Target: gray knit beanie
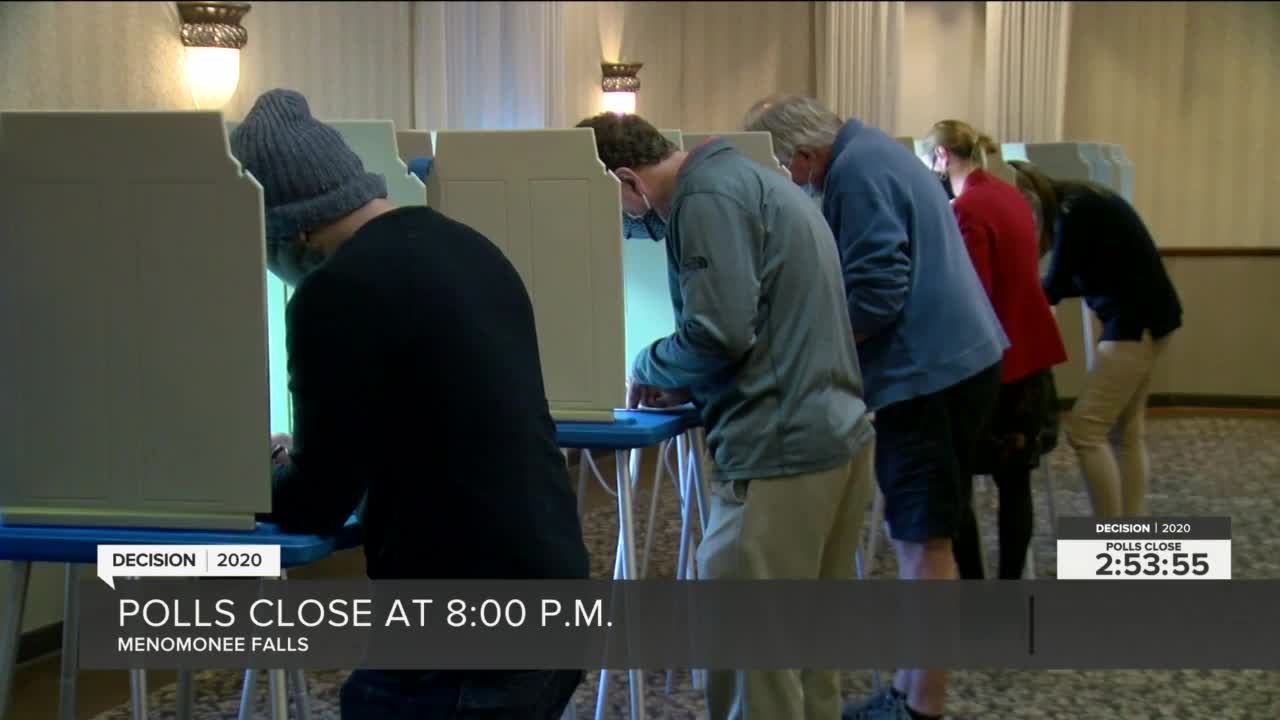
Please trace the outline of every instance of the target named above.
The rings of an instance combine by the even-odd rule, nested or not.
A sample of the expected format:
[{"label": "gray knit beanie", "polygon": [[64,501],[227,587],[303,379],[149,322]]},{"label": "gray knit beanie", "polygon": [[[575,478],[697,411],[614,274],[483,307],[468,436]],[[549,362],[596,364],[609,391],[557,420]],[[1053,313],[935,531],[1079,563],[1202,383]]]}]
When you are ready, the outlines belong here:
[{"label": "gray knit beanie", "polygon": [[230,143],[233,154],[263,188],[266,217],[266,235],[269,240],[286,238],[318,229],[341,219],[374,199],[388,197],[383,176],[366,172],[360,159],[345,143],[337,131],[313,118],[305,97],[293,90],[275,89],[261,95],[243,121],[231,134]]}]

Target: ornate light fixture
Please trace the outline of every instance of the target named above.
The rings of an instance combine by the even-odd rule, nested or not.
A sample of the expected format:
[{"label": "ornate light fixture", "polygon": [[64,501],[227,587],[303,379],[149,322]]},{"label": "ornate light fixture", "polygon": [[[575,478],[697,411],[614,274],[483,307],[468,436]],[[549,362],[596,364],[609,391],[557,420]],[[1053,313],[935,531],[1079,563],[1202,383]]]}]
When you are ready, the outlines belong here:
[{"label": "ornate light fixture", "polygon": [[176,2],[181,20],[181,37],[185,50],[185,72],[194,103],[198,109],[220,109],[235,93],[239,79],[240,51],[247,43],[247,30],[240,25],[240,20],[251,10],[248,2],[205,1]]},{"label": "ornate light fixture", "polygon": [[602,89],[604,93],[604,111],[622,114],[634,114],[636,107],[636,94],[640,88],[638,72],[643,67],[643,63],[616,63],[602,62]]}]

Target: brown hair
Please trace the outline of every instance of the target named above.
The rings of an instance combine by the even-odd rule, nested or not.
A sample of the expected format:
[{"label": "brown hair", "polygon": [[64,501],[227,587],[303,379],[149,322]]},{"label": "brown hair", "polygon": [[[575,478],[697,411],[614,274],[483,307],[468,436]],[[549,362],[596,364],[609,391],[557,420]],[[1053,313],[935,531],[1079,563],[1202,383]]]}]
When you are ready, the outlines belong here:
[{"label": "brown hair", "polygon": [[1024,194],[1037,212],[1040,231],[1040,251],[1042,256],[1051,249],[1054,230],[1059,219],[1069,208],[1071,201],[1084,194],[1111,195],[1112,191],[1104,185],[1088,181],[1055,179],[1043,173],[1037,166],[1025,161],[1013,160],[1008,163],[1016,170],[1016,185]]},{"label": "brown hair", "polygon": [[623,167],[637,169],[655,165],[672,155],[676,149],[675,145],[665,138],[658,129],[641,117],[631,114],[601,113],[577,123],[576,127],[588,127],[594,130],[598,156],[608,170],[613,171]]},{"label": "brown hair", "polygon": [[988,136],[978,131],[967,123],[957,120],[945,120],[935,123],[924,141],[926,156],[931,156],[937,147],[943,147],[953,156],[969,161],[980,167],[986,168],[988,156],[998,156],[1000,152],[999,146]]}]

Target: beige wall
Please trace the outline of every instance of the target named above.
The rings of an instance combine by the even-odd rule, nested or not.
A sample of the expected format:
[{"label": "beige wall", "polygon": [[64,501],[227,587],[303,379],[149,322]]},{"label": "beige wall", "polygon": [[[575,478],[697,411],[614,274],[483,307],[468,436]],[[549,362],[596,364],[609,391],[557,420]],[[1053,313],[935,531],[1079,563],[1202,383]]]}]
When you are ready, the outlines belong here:
[{"label": "beige wall", "polygon": [[898,124],[893,133],[900,136],[923,137],[933,124],[942,119],[960,119],[982,127],[984,108],[985,2],[918,1],[906,3],[905,10]]},{"label": "beige wall", "polygon": [[[183,50],[179,39],[176,6],[170,2],[0,2],[0,108],[29,109],[191,109],[192,104],[183,73]],[[332,3],[296,2],[255,2],[243,23],[250,39],[242,53],[240,86],[224,111],[229,118],[240,118],[260,92],[277,87],[296,88],[308,97],[317,116],[336,119],[385,118],[407,128],[412,114],[409,7],[408,2]]]},{"label": "beige wall", "polygon": [[[1074,8],[1065,127],[1067,139],[1119,142],[1135,166],[1135,203],[1161,247],[1280,247],[1280,222],[1273,208],[1278,190],[1275,162],[1265,149],[1280,143],[1280,5],[1273,3],[1188,3],[1080,2]],[[1153,393],[1280,397],[1280,344],[1265,314],[1280,305],[1280,257],[1176,257],[1164,260],[1185,307],[1184,324],[1153,383]],[[1075,304],[1060,309],[1060,322],[1074,358],[1059,374],[1062,394],[1074,395],[1083,372],[1079,311]]]},{"label": "beige wall", "polygon": [[637,98],[637,112],[659,126],[691,131],[721,131],[738,129],[749,106],[770,92],[790,92],[811,95],[816,92],[813,47],[813,3],[801,2],[628,2],[624,4],[624,20],[621,46],[623,57],[645,62],[640,75],[642,86]]},{"label": "beige wall", "polygon": [[1069,139],[1107,141],[1122,144],[1135,166],[1136,204],[1162,247],[1197,246],[1280,246],[1280,216],[1273,209],[1280,188],[1272,149],[1280,142],[1280,3],[1084,2],[1074,4],[1065,132]]}]

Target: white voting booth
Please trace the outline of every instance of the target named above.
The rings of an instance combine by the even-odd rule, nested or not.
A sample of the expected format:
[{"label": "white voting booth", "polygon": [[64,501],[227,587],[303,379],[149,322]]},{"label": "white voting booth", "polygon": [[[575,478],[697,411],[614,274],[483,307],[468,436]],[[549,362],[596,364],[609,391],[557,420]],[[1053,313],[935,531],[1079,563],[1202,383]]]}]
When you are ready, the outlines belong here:
[{"label": "white voting booth", "polygon": [[255,513],[270,510],[269,422],[262,192],[231,157],[221,115],[216,112],[0,112],[0,337],[0,468],[0,513],[8,524],[120,526],[251,530]]},{"label": "white voting booth", "polygon": [[433,157],[434,133],[427,130],[402,130],[395,133],[400,158],[407,165],[411,160],[421,157]]},{"label": "white voting booth", "polygon": [[478,231],[499,246],[517,269],[532,299],[538,333],[544,382],[551,411],[556,420],[612,422],[614,409],[623,406],[628,359],[625,355],[622,213],[619,180],[599,161],[591,128],[530,130],[440,130],[436,135],[434,166],[427,182],[428,205]]},{"label": "white voting booth", "polygon": [[773,169],[789,177],[789,173],[782,167],[774,151],[770,133],[762,131],[737,131],[718,133],[683,133],[684,148],[690,151],[710,138],[720,138],[732,145],[738,153],[768,168]]}]

